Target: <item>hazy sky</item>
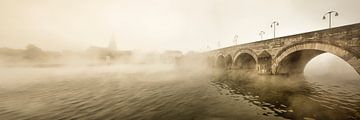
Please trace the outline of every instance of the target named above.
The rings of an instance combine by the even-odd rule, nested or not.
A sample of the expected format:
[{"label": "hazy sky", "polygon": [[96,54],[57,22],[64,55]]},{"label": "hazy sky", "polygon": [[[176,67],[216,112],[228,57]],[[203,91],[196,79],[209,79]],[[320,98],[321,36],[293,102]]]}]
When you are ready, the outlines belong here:
[{"label": "hazy sky", "polygon": [[322,20],[322,15],[329,10],[334,10],[339,12],[340,16],[334,18],[333,26],[337,26],[356,23],[360,22],[360,0],[0,0],[0,47],[24,48],[27,44],[31,43],[48,50],[84,50],[91,46],[107,47],[113,33],[115,34],[119,49],[126,50],[152,50],[159,51],[169,49],[176,49],[184,51],[193,50],[205,50],[207,43],[212,48],[217,48],[217,41],[221,41],[222,46],[227,46],[231,44],[235,34],[239,34],[239,42],[242,43],[250,42],[259,40],[258,32],[262,30],[266,32],[265,38],[269,38],[273,35],[270,26],[271,22],[275,20],[280,22],[278,29],[278,35],[281,36],[327,28],[328,20]]}]

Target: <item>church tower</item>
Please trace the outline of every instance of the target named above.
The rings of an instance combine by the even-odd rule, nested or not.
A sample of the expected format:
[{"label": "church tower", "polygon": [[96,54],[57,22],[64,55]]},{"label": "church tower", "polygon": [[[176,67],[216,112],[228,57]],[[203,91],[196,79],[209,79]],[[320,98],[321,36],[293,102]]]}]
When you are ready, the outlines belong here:
[{"label": "church tower", "polygon": [[117,47],[115,35],[113,32],[111,39],[109,43],[109,47],[108,45],[109,50],[111,50],[116,51],[117,49]]}]

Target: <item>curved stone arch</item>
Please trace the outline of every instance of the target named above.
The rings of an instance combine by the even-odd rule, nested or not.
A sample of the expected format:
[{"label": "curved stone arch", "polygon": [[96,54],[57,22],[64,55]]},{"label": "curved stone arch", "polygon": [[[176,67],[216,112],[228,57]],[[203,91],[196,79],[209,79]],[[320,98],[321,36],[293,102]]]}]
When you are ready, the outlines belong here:
[{"label": "curved stone arch", "polygon": [[255,59],[256,63],[258,62],[257,54],[252,50],[250,49],[241,49],[237,51],[234,56],[232,61],[233,61],[234,63],[238,56],[239,57],[241,54],[246,53],[250,55]]},{"label": "curved stone arch", "polygon": [[216,56],[223,55],[225,54],[221,51],[217,51],[219,52],[216,52]]},{"label": "curved stone arch", "polygon": [[226,67],[225,60],[225,56],[221,53],[219,54],[217,54],[215,60],[215,67],[218,68],[225,68]]},{"label": "curved stone arch", "polygon": [[256,69],[257,67],[258,59],[256,54],[253,50],[249,49],[241,49],[237,51],[234,56],[232,66],[233,64],[233,68],[238,69],[250,69],[248,70]]},{"label": "curved stone arch", "polygon": [[215,57],[215,61],[217,61],[220,56],[226,57],[225,56],[222,52],[217,52],[219,53],[216,53],[214,57]]},{"label": "curved stone arch", "polygon": [[[288,56],[296,54],[301,53],[299,57],[305,57],[303,62],[300,62],[304,64],[296,65],[301,67],[297,70],[295,69],[297,68],[291,68],[297,71],[294,71],[297,72],[303,72],[303,70],[307,62],[308,62],[313,58],[323,53],[330,53],[335,55],[341,58],[349,64],[360,74],[360,60],[358,55],[354,53],[347,49],[339,47],[339,46],[326,43],[318,42],[302,42],[304,43],[299,43],[288,46],[284,48],[278,52],[273,60],[273,63],[271,67],[272,69],[272,73],[275,74],[282,74],[281,68],[286,67],[288,67],[283,65],[286,60],[291,58]],[[303,53],[300,52],[304,51],[306,51],[305,52],[304,56]],[[300,59],[302,58],[297,58]]]},{"label": "curved stone arch", "polygon": [[[324,41],[307,41],[305,42],[299,42],[292,44],[288,45],[277,52],[277,53],[274,57],[274,58],[278,58],[281,54],[282,53],[291,48],[297,46],[305,44],[323,44],[336,47],[343,49],[350,52],[351,50],[344,48],[336,44],[332,44]],[[359,58],[360,58],[360,53],[359,55],[354,53],[351,53],[355,56]]]}]

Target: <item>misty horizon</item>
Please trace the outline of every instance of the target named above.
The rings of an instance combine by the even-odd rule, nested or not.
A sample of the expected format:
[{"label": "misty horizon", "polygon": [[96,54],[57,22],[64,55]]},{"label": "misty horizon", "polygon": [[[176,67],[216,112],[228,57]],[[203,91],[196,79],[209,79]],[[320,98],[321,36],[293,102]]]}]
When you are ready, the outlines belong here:
[{"label": "misty horizon", "polygon": [[0,120],[155,120],[329,120],[360,120],[360,0],[210,0],[0,0]]}]

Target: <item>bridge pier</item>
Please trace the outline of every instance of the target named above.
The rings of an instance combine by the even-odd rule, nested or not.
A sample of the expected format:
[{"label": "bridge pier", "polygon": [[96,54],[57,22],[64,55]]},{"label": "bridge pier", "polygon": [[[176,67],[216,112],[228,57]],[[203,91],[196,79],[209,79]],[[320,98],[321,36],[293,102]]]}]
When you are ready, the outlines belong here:
[{"label": "bridge pier", "polygon": [[260,74],[269,74],[273,73],[271,72],[272,68],[271,70],[272,62],[272,56],[270,55],[271,54],[265,51],[263,51],[258,57],[258,61],[257,66],[259,75]]}]

